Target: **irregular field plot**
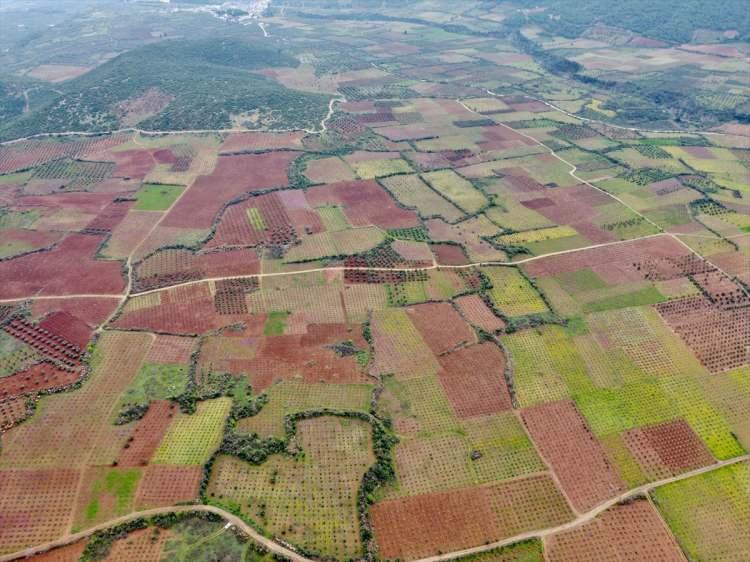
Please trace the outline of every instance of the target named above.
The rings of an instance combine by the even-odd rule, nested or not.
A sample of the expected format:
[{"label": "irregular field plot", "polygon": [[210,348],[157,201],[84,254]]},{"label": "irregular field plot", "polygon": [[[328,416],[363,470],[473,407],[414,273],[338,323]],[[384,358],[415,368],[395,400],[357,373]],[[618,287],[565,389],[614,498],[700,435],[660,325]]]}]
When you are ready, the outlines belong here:
[{"label": "irregular field plot", "polygon": [[585,511],[625,490],[624,486],[610,464],[605,452],[592,434],[582,417],[571,402],[562,401],[533,407],[522,411],[522,418],[540,452],[556,474],[568,498],[579,511]]},{"label": "irregular field plot", "polygon": [[273,456],[260,465],[254,466],[233,457],[220,456],[214,465],[208,489],[209,499],[224,505],[236,506],[270,532],[292,543],[341,559],[359,556],[361,547],[355,501],[363,474],[374,463],[369,424],[358,420],[333,417],[322,417],[299,422],[297,426],[297,441],[304,454],[304,459],[277,455]]},{"label": "irregular field plot", "polygon": [[223,398],[198,403],[196,412],[192,415],[180,414],[176,416],[155,453],[152,462],[155,464],[190,465],[194,464],[199,465],[205,463],[220,443],[223,432],[225,419],[231,407],[231,400]]},{"label": "irregular field plot", "polygon": [[326,408],[343,411],[367,411],[369,407],[372,386],[359,384],[342,385],[326,383],[310,384],[294,381],[285,381],[274,385],[265,390],[270,400],[256,416],[242,419],[237,424],[238,431],[244,433],[256,433],[262,436],[273,436],[281,438],[284,436],[284,419],[288,414],[309,410]]},{"label": "irregular field plot", "polygon": [[483,193],[474,187],[470,182],[451,170],[443,170],[424,174],[422,178],[430,184],[433,188],[464,211],[470,214],[476,213],[487,204],[487,200]]},{"label": "irregular field plot", "polygon": [[639,499],[630,503],[617,505],[599,515],[592,521],[573,530],[555,534],[545,541],[545,558],[550,562],[586,562],[594,560],[637,560],[641,562],[683,562],[685,559],[675,539],[665,527],[658,514],[647,500]]},{"label": "irregular field plot", "polygon": [[750,557],[750,537],[747,532],[750,519],[750,466],[746,463],[741,463],[660,487],[652,493],[653,500],[682,548],[691,560],[728,560],[740,562]]},{"label": "irregular field plot", "polygon": [[573,518],[565,501],[548,476],[540,475],[498,484],[409,497],[377,503],[371,510],[377,543],[383,558],[413,559],[480,545],[529,530],[554,526]]}]

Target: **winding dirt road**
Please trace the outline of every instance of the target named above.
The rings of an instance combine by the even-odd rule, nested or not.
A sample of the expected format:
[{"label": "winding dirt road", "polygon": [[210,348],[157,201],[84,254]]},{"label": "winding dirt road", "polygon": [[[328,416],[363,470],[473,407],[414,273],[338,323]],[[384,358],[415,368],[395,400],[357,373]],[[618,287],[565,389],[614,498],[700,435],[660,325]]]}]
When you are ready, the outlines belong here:
[{"label": "winding dirt road", "polygon": [[[445,562],[469,555],[478,554],[529,539],[543,539],[559,533],[571,530],[592,521],[606,510],[620,503],[637,497],[646,495],[655,489],[668,484],[681,481],[740,463],[750,461],[750,453],[675,476],[650,483],[631,489],[600,504],[588,511],[561,525],[524,532],[492,543],[421,559],[413,562]],[[314,562],[314,560],[303,556],[271,539],[263,536],[237,516],[217,507],[205,505],[192,505],[160,508],[137,512],[111,520],[81,532],[64,536],[54,541],[28,548],[15,553],[0,556],[0,562],[7,562],[32,556],[59,547],[74,543],[104,529],[139,518],[162,514],[186,512],[209,512],[220,516],[247,535],[258,544],[272,552],[295,562]]]}]

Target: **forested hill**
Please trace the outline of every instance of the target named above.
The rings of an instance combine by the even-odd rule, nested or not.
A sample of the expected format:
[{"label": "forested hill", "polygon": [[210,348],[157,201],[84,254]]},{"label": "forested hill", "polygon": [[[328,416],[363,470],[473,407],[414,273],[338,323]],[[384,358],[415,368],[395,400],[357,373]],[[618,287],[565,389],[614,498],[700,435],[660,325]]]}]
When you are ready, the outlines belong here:
[{"label": "forested hill", "polygon": [[[170,40],[138,48],[122,54],[92,71],[59,85],[59,94],[46,104],[0,125],[0,140],[11,139],[42,132],[114,130],[121,127],[134,125],[153,130],[217,129],[231,127],[233,117],[256,111],[257,125],[279,128],[315,127],[327,112],[328,97],[291,90],[263,76],[248,71],[270,67],[296,67],[299,63],[294,57],[256,41],[248,42],[235,39],[200,39],[196,40]],[[127,122],[123,122],[123,114],[127,114]]]},{"label": "forested hill", "polygon": [[598,23],[620,27],[651,37],[676,42],[689,42],[696,30],[737,31],[741,39],[750,39],[750,5],[747,0],[543,0],[516,0],[515,3],[526,8],[545,7],[546,11],[533,15],[533,19],[556,33],[575,38],[592,25]]}]

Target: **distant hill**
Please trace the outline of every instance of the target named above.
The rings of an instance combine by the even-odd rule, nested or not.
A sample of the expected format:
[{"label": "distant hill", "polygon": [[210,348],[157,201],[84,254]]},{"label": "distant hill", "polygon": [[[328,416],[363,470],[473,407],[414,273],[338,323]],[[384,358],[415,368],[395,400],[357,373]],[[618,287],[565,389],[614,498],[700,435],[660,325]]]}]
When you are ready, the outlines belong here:
[{"label": "distant hill", "polygon": [[747,0],[542,0],[515,0],[515,4],[528,8],[543,7],[546,11],[531,16],[535,21],[559,34],[569,37],[576,37],[596,23],[620,27],[654,38],[682,43],[690,41],[697,30],[737,31],[740,38],[750,39],[750,5]]},{"label": "distant hill", "polygon": [[154,130],[174,130],[227,128],[232,125],[232,117],[259,109],[256,115],[260,124],[278,128],[313,127],[327,111],[328,97],[291,90],[272,80],[250,71],[269,67],[295,67],[300,63],[290,55],[264,45],[232,39],[210,39],[206,40],[170,40],[146,46],[124,53],[88,73],[60,85],[60,95],[30,112],[5,122],[0,127],[0,139],[17,138],[40,132],[111,130],[132,125]]}]

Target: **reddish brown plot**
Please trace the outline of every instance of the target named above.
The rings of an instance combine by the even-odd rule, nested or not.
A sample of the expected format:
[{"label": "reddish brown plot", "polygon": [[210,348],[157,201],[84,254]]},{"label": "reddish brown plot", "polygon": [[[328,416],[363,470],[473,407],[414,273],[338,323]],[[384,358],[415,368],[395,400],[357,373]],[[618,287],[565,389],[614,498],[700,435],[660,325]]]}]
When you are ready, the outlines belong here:
[{"label": "reddish brown plot", "polygon": [[556,474],[565,493],[574,507],[581,512],[585,512],[605,500],[623,492],[626,489],[608,459],[605,452],[574,405],[572,401],[559,401],[539,405],[523,410],[521,416],[542,457],[547,461]]},{"label": "reddish brown plot", "polygon": [[462,247],[456,244],[432,244],[431,248],[436,258],[439,265],[464,265],[470,263]]},{"label": "reddish brown plot", "polygon": [[691,275],[705,273],[715,269],[712,265],[705,260],[693,253],[687,253],[681,255],[657,257],[648,256],[635,263],[634,266],[643,276],[646,280],[653,281],[667,281]]},{"label": "reddish brown plot", "polygon": [[0,400],[9,399],[25,395],[32,395],[44,390],[59,389],[66,387],[78,381],[83,374],[83,370],[79,367],[71,368],[62,368],[49,361],[42,361],[25,370],[12,375],[0,378]]},{"label": "reddish brown plot", "polygon": [[331,346],[351,339],[360,350],[366,348],[366,344],[357,330],[349,331],[345,324],[309,324],[306,333],[300,334],[262,337],[244,340],[245,345],[255,345],[254,358],[232,357],[230,353],[224,353],[222,357],[201,357],[201,363],[210,362],[215,369],[220,369],[239,374],[243,373],[248,375],[254,389],[260,392],[278,380],[300,378],[306,382],[357,383],[369,382],[367,378],[358,365],[355,356],[338,356]]},{"label": "reddish brown plot", "polygon": [[656,305],[656,309],[662,317],[690,348],[702,364],[710,371],[715,373],[742,366],[748,363],[748,342],[750,342],[750,307],[737,308],[725,310],[717,306],[704,296],[696,296],[672,300]]},{"label": "reddish brown plot", "polygon": [[553,276],[591,267],[605,282],[612,284],[626,283],[643,279],[642,275],[635,265],[642,261],[644,256],[649,256],[653,259],[664,258],[673,258],[691,253],[688,249],[670,236],[664,235],[606,246],[542,258],[524,265],[524,269],[533,277]]},{"label": "reddish brown plot", "polygon": [[506,362],[502,351],[493,343],[484,343],[460,349],[438,358],[441,366],[439,377],[453,409],[460,418],[464,418],[495,413],[510,409],[512,405],[504,374]]},{"label": "reddish brown plot", "polygon": [[73,369],[80,366],[82,349],[61,337],[27,321],[19,317],[14,317],[2,327],[6,332],[28,345],[44,356],[62,367]]},{"label": "reddish brown plot", "polygon": [[252,275],[259,273],[260,266],[258,256],[254,249],[238,249],[206,251],[197,253],[187,250],[166,249],[155,253],[137,264],[134,269],[133,290],[139,292],[175,285],[207,278]]},{"label": "reddish brown plot", "polygon": [[144,360],[147,363],[172,364],[187,364],[196,345],[196,339],[194,338],[165,335],[156,335],[156,336]]},{"label": "reddish brown plot", "polygon": [[192,284],[158,292],[160,303],[153,306],[126,311],[115,321],[114,325],[119,328],[145,330],[168,334],[183,335],[201,334],[209,330],[229,325],[244,320],[243,316],[235,316],[219,315],[215,309],[214,300],[207,283]]},{"label": "reddish brown plot", "polygon": [[571,519],[571,511],[547,474],[487,486],[468,488],[439,493],[427,494],[377,503],[371,510],[375,535],[381,556],[386,559],[413,559],[485,544],[529,530],[557,525]]},{"label": "reddish brown plot", "polygon": [[639,428],[628,431],[623,434],[624,441],[643,471],[649,478],[654,480],[666,478],[712,464],[714,460],[707,447],[684,420],[673,421]]},{"label": "reddish brown plot", "polygon": [[180,227],[197,229],[210,227],[215,217],[223,206],[242,194],[274,188],[285,187],[288,183],[288,167],[299,154],[294,152],[270,152],[259,154],[246,154],[235,156],[219,156],[215,170],[209,175],[199,177],[170,211],[163,221],[164,226]]},{"label": "reddish brown plot", "polygon": [[115,146],[127,140],[127,135],[112,135],[93,138],[85,138],[77,141],[65,142],[42,140],[27,140],[0,147],[0,174],[34,166],[63,157],[90,159],[89,155]]},{"label": "reddish brown plot", "polygon": [[53,299],[35,300],[32,305],[32,315],[37,316],[44,315],[48,313],[61,311],[69,314],[84,321],[91,327],[96,327],[107,319],[114,311],[118,304],[118,299],[114,298],[68,298],[64,299]]},{"label": "reddish brown plot", "polygon": [[29,414],[29,410],[25,398],[16,398],[6,399],[0,398],[0,432],[7,430],[26,418]]},{"label": "reddish brown plot", "polygon": [[102,294],[121,293],[125,287],[121,265],[117,262],[98,261],[93,257],[105,237],[99,235],[71,234],[52,250],[19,257],[14,259],[0,262],[0,298],[16,298],[39,294],[69,294],[73,293]]},{"label": "reddish brown plot", "polygon": [[162,550],[173,533],[169,530],[160,529],[158,534],[155,534],[153,529],[139,529],[114,542],[108,555],[101,560],[104,562],[121,562],[125,561],[142,562],[159,562],[164,559],[165,555]]},{"label": "reddish brown plot", "polygon": [[66,311],[55,311],[46,316],[39,324],[39,328],[58,336],[84,350],[90,339],[93,330],[86,322]]},{"label": "reddish brown plot", "polygon": [[639,499],[626,504],[620,504],[607,510],[592,521],[574,529],[554,535],[545,541],[545,559],[549,562],[630,561],[637,562],[685,562],[685,558],[680,548],[658,514],[647,500]]},{"label": "reddish brown plot", "polygon": [[750,297],[743,287],[719,270],[714,270],[696,274],[692,277],[703,294],[717,307],[724,310],[750,306]]},{"label": "reddish brown plot", "polygon": [[191,501],[197,498],[201,480],[203,476],[203,467],[195,466],[149,465],[144,472],[136,496],[135,504],[137,509],[146,509],[173,505],[177,503]]},{"label": "reddish brown plot", "polygon": [[81,540],[72,544],[57,548],[35,555],[30,559],[34,562],[79,562],[81,556],[85,548],[86,544],[86,540]]},{"label": "reddish brown plot", "polygon": [[409,228],[419,226],[417,215],[412,211],[397,206],[395,202],[383,188],[376,182],[372,180],[345,182],[310,188],[307,194],[308,200],[313,206],[336,205],[341,205],[350,223],[356,227],[373,225],[385,229]]},{"label": "reddish brown plot", "polygon": [[505,323],[491,311],[479,295],[474,294],[460,297],[454,300],[459,310],[467,322],[484,330],[490,332],[501,330],[505,327]]},{"label": "reddish brown plot", "polygon": [[174,403],[164,400],[151,402],[148,410],[144,416],[137,424],[132,435],[119,455],[117,461],[119,467],[132,467],[145,466],[159,445],[168,428],[173,416],[177,410]]},{"label": "reddish brown plot", "polygon": [[131,201],[113,201],[102,210],[86,227],[84,232],[95,234],[101,234],[110,233],[125,217],[134,203]]},{"label": "reddish brown plot", "polygon": [[59,232],[19,229],[2,229],[3,242],[8,243],[21,243],[25,248],[19,253],[23,253],[29,251],[48,247],[61,239],[63,234]]},{"label": "reddish brown plot", "polygon": [[295,132],[283,133],[257,132],[253,132],[230,134],[224,141],[220,149],[220,153],[229,153],[265,149],[302,148],[302,140],[304,133],[300,131]]},{"label": "reddish brown plot", "polygon": [[[287,245],[293,243],[297,238],[295,230],[285,209],[276,193],[272,193],[251,198],[227,208],[219,221],[214,238],[208,243],[207,247],[234,246],[254,246],[263,243],[273,245]],[[256,213],[260,215],[256,220],[261,224],[255,224],[249,213]]]},{"label": "reddish brown plot", "polygon": [[420,333],[427,344],[436,355],[440,355],[456,349],[460,345],[472,343],[476,340],[473,331],[463,320],[450,303],[427,303],[409,307],[405,309],[409,318]]},{"label": "reddish brown plot", "polygon": [[142,179],[151,172],[158,162],[154,156],[155,150],[126,150],[128,151],[112,152],[107,155],[108,159],[115,161],[115,169],[112,175],[117,177]]},{"label": "reddish brown plot", "polygon": [[0,546],[0,552],[13,552],[29,546],[46,543],[63,535],[69,523],[71,513],[75,505],[75,498],[79,477],[79,471],[64,469],[50,470],[5,470],[0,472]]}]

